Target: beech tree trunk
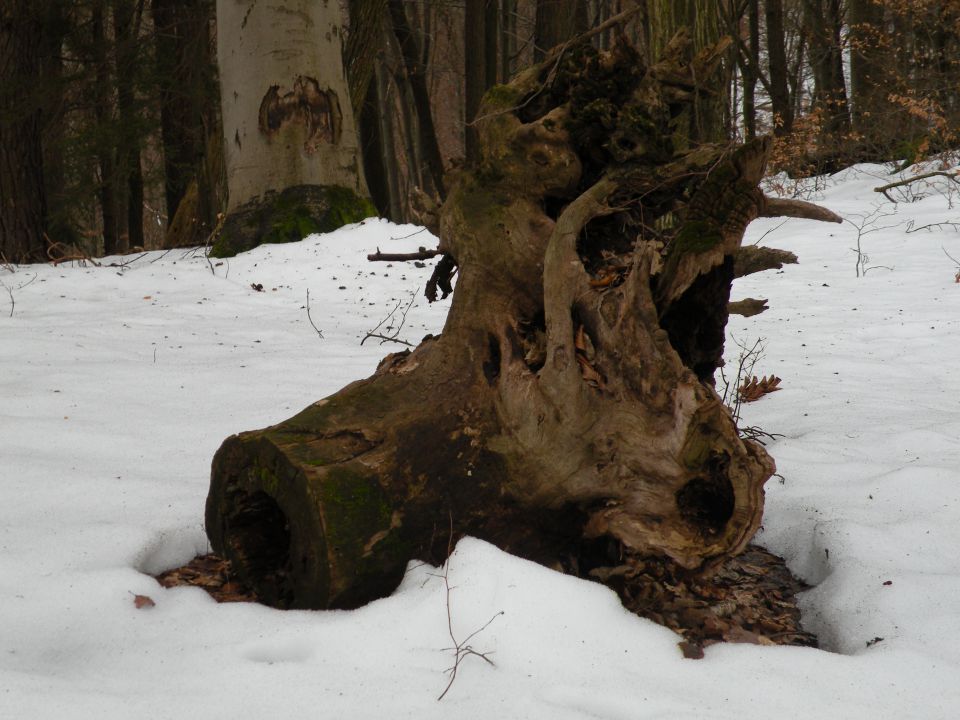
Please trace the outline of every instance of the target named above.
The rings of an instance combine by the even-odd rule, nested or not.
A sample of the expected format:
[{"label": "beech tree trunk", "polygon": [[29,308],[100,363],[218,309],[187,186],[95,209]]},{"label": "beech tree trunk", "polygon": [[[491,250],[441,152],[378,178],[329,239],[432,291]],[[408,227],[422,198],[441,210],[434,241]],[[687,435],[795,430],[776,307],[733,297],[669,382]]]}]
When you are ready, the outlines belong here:
[{"label": "beech tree trunk", "polygon": [[[765,137],[739,149],[710,144],[675,152],[669,123],[698,91],[698,78],[709,78],[718,53],[701,53],[689,64],[683,33],[665,48],[664,60],[648,69],[633,48],[622,44],[600,55],[587,42],[549,56],[539,65],[486,93],[478,114],[479,161],[449,179],[449,194],[436,215],[444,268],[458,267],[457,282],[444,332],[411,351],[385,357],[377,371],[276,426],[227,438],[214,458],[206,518],[208,537],[264,602],[283,607],[354,607],[393,590],[411,558],[440,562],[455,537],[468,533],[545,564],[589,561],[590,548],[611,543],[624,552],[669,558],[689,570],[708,568],[744,548],[761,523],[764,485],[775,465],[760,445],[742,438],[712,384],[721,359],[733,262],[746,226],[760,214],[813,214],[814,207],[799,201],[768,201],[758,188],[771,144]],[[817,208],[821,220],[837,218]]]},{"label": "beech tree trunk", "polygon": [[227,218],[212,251],[218,255],[230,255],[263,242],[297,241],[310,232],[325,231],[375,214],[364,180],[353,111],[343,69],[339,4],[297,0],[272,5],[249,0],[217,0],[217,47],[228,193]]}]

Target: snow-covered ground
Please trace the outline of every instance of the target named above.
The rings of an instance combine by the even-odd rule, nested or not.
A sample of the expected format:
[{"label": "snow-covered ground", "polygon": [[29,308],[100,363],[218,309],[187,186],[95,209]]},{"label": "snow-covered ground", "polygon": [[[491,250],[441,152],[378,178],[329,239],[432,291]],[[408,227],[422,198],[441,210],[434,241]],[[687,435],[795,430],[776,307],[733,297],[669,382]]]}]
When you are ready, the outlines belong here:
[{"label": "snow-covered ground", "polygon": [[[744,407],[744,422],[783,436],[768,445],[782,477],[770,480],[762,541],[816,587],[802,598],[806,621],[828,650],[746,645],[711,645],[702,660],[683,660],[675,634],[623,610],[612,592],[512,557],[480,541],[463,540],[450,563],[452,625],[459,641],[503,612],[470,642],[497,665],[467,656],[447,697],[438,702],[452,662],[444,585],[435,568],[414,564],[395,594],[354,612],[282,612],[251,604],[217,605],[199,588],[162,589],[150,576],[208,550],[201,523],[211,458],[224,437],[274,423],[370,371],[393,345],[359,344],[365,333],[422,288],[430,268],[367,263],[365,254],[375,249],[408,251],[433,242],[424,232],[375,220],[291,245],[264,247],[212,267],[200,252],[151,253],[122,267],[30,266],[0,271],[0,599],[0,719],[252,718],[582,719],[693,718],[954,718],[960,716],[960,289],[948,252],[960,260],[960,236],[951,225],[911,232],[922,225],[955,220],[957,195],[942,178],[913,202],[890,203],[871,189],[891,179],[883,166],[861,166],[828,179],[813,198],[853,221],[841,226],[798,220],[757,220],[745,239],[797,252],[801,264],[737,280],[733,295],[769,298],[770,310],[751,319],[732,318],[730,334],[748,348],[764,337],[765,353],[754,372],[782,377],[782,390]],[[447,302],[428,307],[419,294],[399,335],[412,342],[441,328]],[[855,277],[857,223],[869,271]],[[133,595],[148,595],[157,605],[137,610]],[[730,341],[727,354],[734,363],[740,350]]]}]

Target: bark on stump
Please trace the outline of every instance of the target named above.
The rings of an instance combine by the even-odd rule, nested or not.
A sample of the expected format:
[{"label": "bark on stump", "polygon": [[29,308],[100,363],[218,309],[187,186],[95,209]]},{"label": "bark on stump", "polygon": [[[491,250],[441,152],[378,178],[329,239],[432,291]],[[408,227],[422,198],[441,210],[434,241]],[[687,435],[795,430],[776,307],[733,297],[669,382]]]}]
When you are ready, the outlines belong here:
[{"label": "bark on stump", "polygon": [[[704,569],[742,550],[760,525],[764,485],[775,465],[760,445],[742,438],[713,387],[713,374],[721,359],[734,257],[748,223],[771,208],[758,187],[771,143],[765,138],[738,149],[710,145],[675,154],[671,142],[671,119],[691,100],[719,53],[702,52],[690,65],[682,64],[682,33],[651,68],[625,43],[602,55],[585,43],[556,51],[540,65],[487,92],[476,125],[482,146],[479,164],[449,179],[449,195],[437,214],[442,251],[459,267],[457,283],[444,332],[411,351],[388,356],[372,377],[354,383],[277,426],[228,438],[215,456],[206,519],[212,545],[268,605],[310,608],[353,607],[393,591],[410,559],[443,560],[452,535],[477,535],[509,551],[549,564],[570,556],[585,558],[592,543],[612,543],[634,553],[667,556],[683,568]],[[790,203],[790,214],[803,214],[802,204]]]}]

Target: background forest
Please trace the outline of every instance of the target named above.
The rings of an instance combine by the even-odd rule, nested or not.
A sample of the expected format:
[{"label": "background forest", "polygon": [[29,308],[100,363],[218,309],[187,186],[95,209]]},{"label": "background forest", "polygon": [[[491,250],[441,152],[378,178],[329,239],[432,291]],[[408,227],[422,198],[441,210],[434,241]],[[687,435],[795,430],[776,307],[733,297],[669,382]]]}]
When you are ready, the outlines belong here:
[{"label": "background forest", "polygon": [[[216,3],[209,0],[7,0],[0,10],[0,249],[8,263],[205,244],[227,203],[217,57]],[[771,132],[777,136],[773,170],[803,177],[859,162],[898,159],[908,163],[956,144],[960,113],[955,71],[960,52],[960,3],[956,0],[641,0],[642,10],[629,22],[625,32],[650,63],[682,25],[692,28],[694,54],[726,35],[731,39],[714,81],[715,94],[678,121],[676,133],[690,143],[745,139]],[[400,223],[412,219],[411,188],[443,198],[445,174],[477,151],[471,125],[484,91],[544,57],[545,50],[595,26],[633,4],[630,0],[351,0],[342,5],[343,61],[369,192],[379,214]],[[612,29],[591,38],[596,46],[606,48],[616,39]]]}]

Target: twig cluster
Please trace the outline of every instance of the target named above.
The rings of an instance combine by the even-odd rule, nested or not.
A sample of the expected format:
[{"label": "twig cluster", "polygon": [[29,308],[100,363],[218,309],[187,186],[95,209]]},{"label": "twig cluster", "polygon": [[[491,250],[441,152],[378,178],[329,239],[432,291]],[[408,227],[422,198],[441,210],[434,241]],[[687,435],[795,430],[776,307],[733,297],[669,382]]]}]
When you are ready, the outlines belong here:
[{"label": "twig cluster", "polygon": [[856,253],[855,273],[858,278],[866,275],[870,270],[880,268],[892,270],[891,266],[877,265],[869,265],[870,258],[863,248],[863,236],[879,231],[898,227],[904,223],[897,223],[880,226],[875,225],[881,218],[892,216],[896,212],[883,212],[879,206],[875,206],[873,210],[869,213],[857,215],[858,221],[856,222],[848,218],[843,219],[857,230],[855,246],[851,250]]},{"label": "twig cluster", "polygon": [[724,403],[730,410],[733,418],[739,429],[741,416],[741,407],[744,400],[740,390],[744,380],[754,376],[754,369],[759,361],[763,357],[765,349],[765,340],[758,337],[750,347],[735,338],[732,338],[740,350],[737,360],[736,371],[734,378],[728,378],[724,370],[724,365],[719,368],[724,388],[722,399]]},{"label": "twig cluster", "polygon": [[[387,342],[393,342],[411,347],[414,347],[413,343],[408,342],[399,338],[399,335],[404,326],[408,314],[416,299],[416,292],[411,292],[410,297],[406,305],[401,311],[399,323],[384,325],[393,318],[401,308],[403,301],[397,301],[397,303],[387,316],[380,321],[374,328],[366,333],[360,344],[362,345],[368,339],[372,338],[379,339],[381,345]],[[380,332],[381,327],[387,332]]]},{"label": "twig cluster", "polygon": [[444,582],[448,633],[452,643],[451,647],[443,649],[453,653],[454,657],[453,665],[445,670],[449,677],[448,683],[442,693],[438,696],[437,701],[442,700],[450,690],[456,678],[461,663],[466,657],[473,656],[480,658],[491,666],[496,664],[489,658],[493,651],[479,652],[468,643],[493,623],[504,611],[497,612],[483,625],[468,635],[462,640],[458,641],[453,630],[451,603],[451,593],[454,588],[450,583],[449,575],[450,565],[450,555],[444,564],[444,571],[441,577]]}]

